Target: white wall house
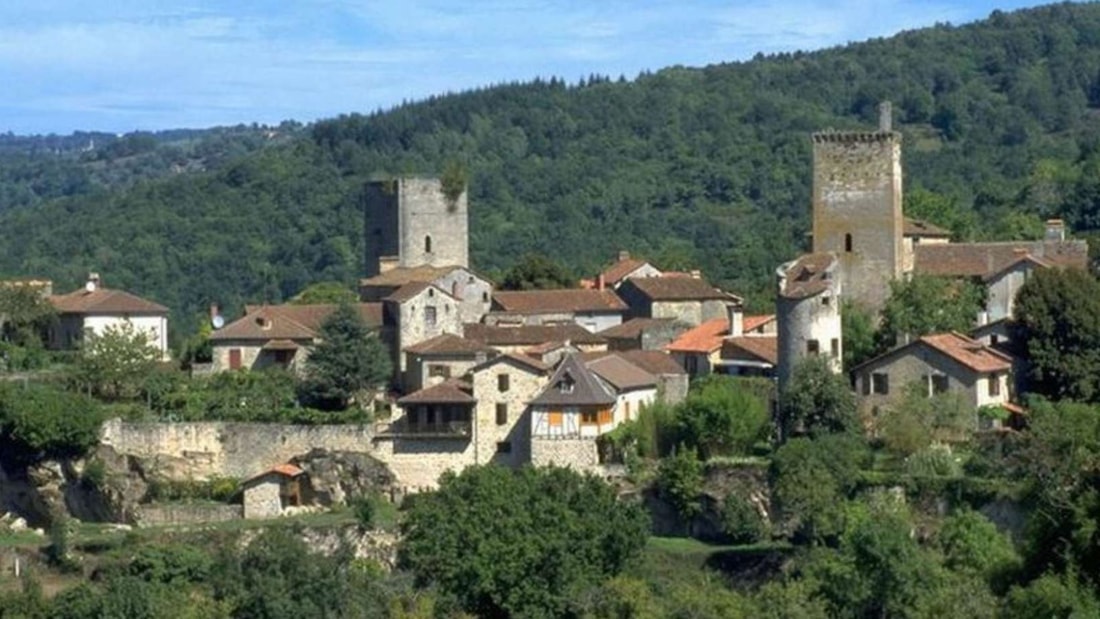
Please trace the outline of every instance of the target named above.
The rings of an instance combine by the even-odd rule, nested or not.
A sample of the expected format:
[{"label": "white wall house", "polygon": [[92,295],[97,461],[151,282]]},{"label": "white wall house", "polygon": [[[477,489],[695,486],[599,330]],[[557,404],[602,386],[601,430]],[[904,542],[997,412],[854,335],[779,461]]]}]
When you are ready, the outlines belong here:
[{"label": "white wall house", "polygon": [[98,275],[93,273],[84,287],[67,294],[50,296],[49,300],[59,314],[58,323],[49,330],[48,339],[50,348],[57,350],[76,349],[87,333],[101,335],[111,328],[121,328],[128,325],[138,332],[146,334],[149,344],[159,352],[162,359],[169,359],[168,336],[168,308],[124,291],[102,288]]}]

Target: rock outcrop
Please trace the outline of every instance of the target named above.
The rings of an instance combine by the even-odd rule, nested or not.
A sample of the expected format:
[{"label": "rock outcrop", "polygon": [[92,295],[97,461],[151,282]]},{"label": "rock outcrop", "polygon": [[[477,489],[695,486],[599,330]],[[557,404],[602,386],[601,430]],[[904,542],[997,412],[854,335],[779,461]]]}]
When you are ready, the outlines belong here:
[{"label": "rock outcrop", "polygon": [[323,449],[313,449],[309,453],[294,458],[292,462],[308,473],[316,502],[323,506],[341,505],[356,497],[378,494],[392,498],[392,490],[396,477],[384,463],[364,453],[352,452],[330,451]]}]

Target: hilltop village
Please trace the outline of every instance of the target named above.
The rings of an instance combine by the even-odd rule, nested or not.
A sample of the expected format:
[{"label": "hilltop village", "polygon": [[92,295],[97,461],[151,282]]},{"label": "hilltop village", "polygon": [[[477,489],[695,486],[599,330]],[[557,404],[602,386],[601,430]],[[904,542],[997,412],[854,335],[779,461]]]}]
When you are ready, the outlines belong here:
[{"label": "hilltop village", "polygon": [[[738,293],[713,287],[700,272],[673,272],[621,250],[604,270],[568,289],[500,291],[469,262],[467,192],[448,191],[438,178],[400,178],[369,185],[364,216],[366,276],[359,282],[357,314],[384,344],[394,368],[388,388],[378,394],[376,423],[328,432],[287,430],[277,441],[255,440],[253,427],[235,427],[231,437],[216,424],[108,422],[101,440],[123,454],[176,460],[175,474],[194,477],[221,475],[286,483],[302,472],[290,462],[314,448],[363,451],[385,463],[406,492],[434,487],[443,472],[485,462],[509,466],[553,464],[615,476],[622,466],[607,461],[598,440],[657,401],[673,404],[685,399],[690,380],[709,374],[774,378],[779,400],[798,365],[806,358],[823,358],[833,373],[844,373],[858,398],[863,427],[873,435],[878,412],[898,402],[910,384],[921,382],[928,394],[957,393],[975,410],[974,422],[991,428],[1022,426],[1025,412],[1016,400],[1024,360],[1012,355],[1011,325],[1015,295],[1034,270],[1087,267],[1087,244],[1067,238],[1062,221],[1048,221],[1045,239],[1025,242],[952,243],[948,231],[903,215],[902,136],[891,128],[891,107],[883,103],[879,128],[873,131],[826,131],[813,134],[812,251],[775,267],[775,313],[747,316]],[[843,367],[842,308],[856,307],[874,314],[884,306],[893,281],[904,281],[918,273],[980,284],[986,304],[973,318],[973,331],[922,334],[854,367]],[[275,366],[303,373],[335,304],[248,305],[242,317],[226,322],[213,307],[212,362],[195,370],[205,373],[256,371]],[[54,296],[48,282],[28,282],[45,293],[61,317],[47,338],[52,348],[73,348],[85,332],[96,333],[125,322],[147,334],[149,343],[167,359],[167,308],[130,293],[106,288],[95,273],[81,290]],[[977,417],[976,410],[990,406],[1003,408],[1003,415]],[[256,508],[255,514],[279,513],[278,493],[273,506]]]}]

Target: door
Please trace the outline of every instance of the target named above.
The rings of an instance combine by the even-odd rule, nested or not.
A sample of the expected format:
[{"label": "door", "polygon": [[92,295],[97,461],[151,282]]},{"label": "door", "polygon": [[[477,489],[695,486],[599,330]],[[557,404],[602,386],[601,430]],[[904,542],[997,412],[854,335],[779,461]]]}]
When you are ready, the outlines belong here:
[{"label": "door", "polygon": [[229,368],[232,370],[239,370],[242,366],[242,358],[240,349],[230,349],[229,354]]}]

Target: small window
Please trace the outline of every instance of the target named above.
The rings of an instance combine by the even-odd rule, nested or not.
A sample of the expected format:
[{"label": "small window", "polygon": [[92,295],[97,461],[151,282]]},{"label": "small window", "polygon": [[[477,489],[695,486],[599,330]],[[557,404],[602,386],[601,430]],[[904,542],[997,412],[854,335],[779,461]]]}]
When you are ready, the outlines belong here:
[{"label": "small window", "polygon": [[496,403],[496,424],[499,426],[506,425],[508,422],[508,407],[506,403]]},{"label": "small window", "polygon": [[560,411],[552,411],[548,413],[548,425],[552,427],[559,427],[563,425],[563,413]]},{"label": "small window", "polygon": [[425,253],[432,253],[432,240],[430,235],[426,235],[424,242],[424,248]]},{"label": "small window", "polygon": [[931,376],[932,395],[944,393],[948,391],[949,383],[948,376],[941,374],[936,374]]},{"label": "small window", "polygon": [[818,355],[820,352],[820,345],[817,339],[812,339],[807,341],[807,353],[810,355]]},{"label": "small window", "polygon": [[840,355],[840,342],[838,338],[832,338],[830,341],[830,353],[833,358],[838,358]]},{"label": "small window", "polygon": [[992,346],[994,346],[998,345],[999,341],[999,336],[996,334],[992,334],[990,340]]},{"label": "small window", "polygon": [[1000,396],[1001,391],[1000,378],[998,375],[990,375],[987,380],[988,380],[988,395],[992,397]]},{"label": "small window", "polygon": [[451,369],[448,365],[433,364],[429,366],[429,377],[434,377],[449,378],[451,375]]},{"label": "small window", "polygon": [[430,326],[435,326],[437,323],[437,308],[434,306],[426,306],[424,309],[424,319],[425,325]]},{"label": "small window", "polygon": [[510,374],[498,374],[498,392],[505,392],[509,391],[510,387]]},{"label": "small window", "polygon": [[847,233],[844,238],[845,252],[850,253],[853,251],[853,241],[851,233]]},{"label": "small window", "polygon": [[482,295],[482,300],[485,304],[490,302],[490,296],[489,294],[486,290]]},{"label": "small window", "polygon": [[512,446],[510,441],[496,442],[496,452],[499,454],[510,454],[512,450]]},{"label": "small window", "polygon": [[558,389],[560,393],[573,393],[575,385],[574,381],[570,377],[566,376],[558,383]]},{"label": "small window", "polygon": [[830,306],[831,304],[831,296],[827,295],[823,295],[825,296],[822,296],[821,301],[822,306]]},{"label": "small window", "polygon": [[598,424],[599,418],[599,412],[594,410],[586,410],[581,412],[581,425],[594,425]]},{"label": "small window", "polygon": [[889,393],[889,378],[888,374],[882,373],[874,373],[871,375],[872,385],[872,392],[875,394],[880,394],[884,395]]}]

